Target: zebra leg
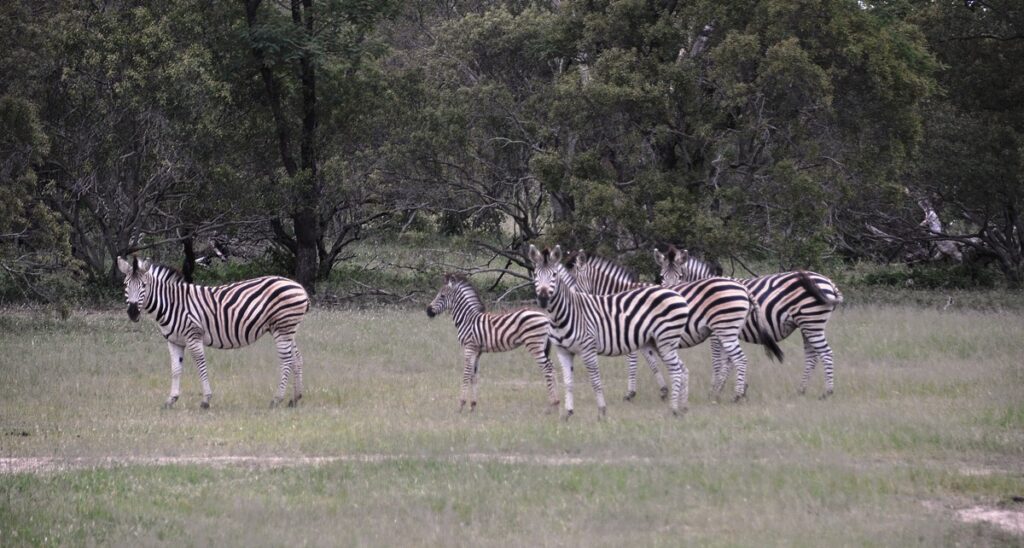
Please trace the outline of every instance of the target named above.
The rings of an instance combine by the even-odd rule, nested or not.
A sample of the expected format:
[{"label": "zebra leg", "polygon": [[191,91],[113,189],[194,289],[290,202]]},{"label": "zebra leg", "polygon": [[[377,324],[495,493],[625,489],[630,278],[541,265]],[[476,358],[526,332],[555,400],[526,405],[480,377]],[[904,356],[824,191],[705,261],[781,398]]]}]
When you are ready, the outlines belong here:
[{"label": "zebra leg", "polygon": [[[833,394],[834,390],[833,352],[826,339],[824,331],[804,331],[805,345],[805,352],[812,352],[822,361],[825,380],[825,390],[820,397],[820,399],[825,399]],[[808,381],[809,370],[805,370],[804,377],[801,384],[802,394]]]},{"label": "zebra leg", "polygon": [[623,398],[624,401],[631,401],[635,398],[637,389],[637,356],[636,352],[630,352],[627,356],[628,369],[627,392]]},{"label": "zebra leg", "polygon": [[478,353],[475,358],[473,365],[473,373],[471,385],[472,391],[470,406],[470,412],[474,411],[477,405],[478,394],[479,362],[480,354]]},{"label": "zebra leg", "polygon": [[563,419],[567,420],[572,416],[574,411],[573,388],[573,367],[574,355],[568,350],[564,348],[556,346],[556,352],[562,368],[563,376],[563,381],[565,388],[565,404],[566,414]]},{"label": "zebra leg", "polygon": [[659,387],[660,397],[662,401],[666,400],[669,393],[669,389],[661,372],[657,364],[657,356],[654,350],[649,348],[644,351],[645,358],[650,368]]},{"label": "zebra leg", "polygon": [[296,345],[293,343],[292,349],[293,353],[294,379],[293,378],[294,390],[294,398],[288,402],[288,407],[297,407],[299,401],[302,397],[303,389],[303,377],[302,375],[303,359]]},{"label": "zebra leg", "polygon": [[180,380],[183,367],[184,353],[184,347],[170,342],[168,342],[168,348],[170,353],[171,365],[171,383],[170,394],[163,406],[164,409],[170,409],[179,398],[180,392]]},{"label": "zebra leg", "polygon": [[731,364],[727,371],[731,371],[733,365],[736,369],[736,376],[734,402],[737,402],[746,396],[747,386],[746,379],[746,375],[748,360],[739,343],[738,337],[738,333],[730,333],[719,337],[720,342],[730,364]]},{"label": "zebra leg", "polygon": [[798,391],[799,395],[804,395],[812,372],[816,365],[817,359],[817,352],[814,346],[811,342],[809,333],[802,331],[804,343],[805,359],[805,366]]},{"label": "zebra leg", "polygon": [[554,378],[553,366],[545,351],[546,342],[532,344],[527,348],[538,364],[544,377],[546,386],[548,393],[548,406],[545,412],[550,413],[556,411],[560,402],[557,395]]},{"label": "zebra leg", "polygon": [[582,354],[595,395],[598,408],[598,416],[599,420],[603,419],[606,415],[606,404],[603,392],[603,388],[598,367],[597,351],[593,345],[589,345]]},{"label": "zebra leg", "polygon": [[277,349],[280,365],[280,378],[278,387],[272,400],[270,406],[272,408],[277,407],[283,400],[293,365],[295,344],[292,338],[287,336],[275,334],[275,344]]},{"label": "zebra leg", "polygon": [[201,338],[196,337],[189,340],[187,345],[195,363],[198,371],[202,387],[203,396],[201,402],[201,408],[209,408],[212,395],[212,390],[209,382],[203,342]]},{"label": "zebra leg", "polygon": [[677,416],[687,411],[688,407],[688,371],[685,364],[679,359],[674,340],[671,344],[659,345],[658,352],[662,360],[667,366],[672,382],[672,396],[670,405],[673,415]]},{"label": "zebra leg", "polygon": [[721,342],[718,337],[713,335],[710,341],[712,360],[712,387],[710,396],[715,402],[719,401],[719,396],[722,389],[729,374],[729,368],[728,364],[723,358],[723,351]]},{"label": "zebra leg", "polygon": [[461,388],[459,401],[460,401],[458,412],[462,412],[469,396],[469,391],[471,383],[473,382],[474,372],[478,352],[475,348],[466,346],[464,349],[464,365]]}]

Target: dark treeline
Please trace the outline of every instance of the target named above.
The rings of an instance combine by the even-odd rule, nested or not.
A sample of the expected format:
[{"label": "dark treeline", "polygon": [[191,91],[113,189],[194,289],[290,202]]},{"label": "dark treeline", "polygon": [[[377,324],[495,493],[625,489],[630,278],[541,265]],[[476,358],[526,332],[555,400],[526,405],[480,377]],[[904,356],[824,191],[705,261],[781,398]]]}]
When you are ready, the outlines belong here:
[{"label": "dark treeline", "polygon": [[117,283],[116,255],[172,248],[191,260],[209,241],[268,242],[298,280],[312,290],[360,239],[424,222],[443,234],[474,233],[479,245],[524,266],[523,244],[546,240],[620,256],[672,241],[717,257],[755,257],[788,269],[841,260],[976,262],[995,265],[1013,286],[1024,280],[1020,214],[1024,182],[1024,5],[1017,1],[695,0],[566,0],[562,1],[398,0],[202,0],[62,2],[14,0],[0,7],[0,274],[33,298],[52,299],[68,271],[96,285]]}]

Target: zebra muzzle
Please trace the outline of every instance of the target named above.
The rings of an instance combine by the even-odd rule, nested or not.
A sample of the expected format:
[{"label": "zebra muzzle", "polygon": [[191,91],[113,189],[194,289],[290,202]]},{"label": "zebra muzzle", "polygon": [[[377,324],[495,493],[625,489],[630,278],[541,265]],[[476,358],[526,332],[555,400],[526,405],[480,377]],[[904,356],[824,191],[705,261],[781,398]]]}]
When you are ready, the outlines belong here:
[{"label": "zebra muzzle", "polygon": [[130,303],[128,306],[127,313],[130,320],[134,322],[138,322],[140,317],[140,311],[138,305],[135,303]]},{"label": "zebra muzzle", "polygon": [[426,315],[430,318],[432,318],[436,316],[436,314],[432,308],[433,307],[428,306],[426,309]]}]

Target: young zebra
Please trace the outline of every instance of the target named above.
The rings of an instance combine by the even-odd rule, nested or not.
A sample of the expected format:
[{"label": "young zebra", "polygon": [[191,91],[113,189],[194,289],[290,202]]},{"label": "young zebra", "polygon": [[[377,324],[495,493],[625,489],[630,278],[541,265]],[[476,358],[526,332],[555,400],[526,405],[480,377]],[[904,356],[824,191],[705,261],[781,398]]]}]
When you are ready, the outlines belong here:
[{"label": "young zebra", "polygon": [[555,388],[552,362],[548,358],[548,343],[549,324],[547,316],[541,311],[524,309],[503,313],[487,313],[477,291],[467,279],[457,274],[445,274],[442,286],[433,300],[426,309],[427,316],[432,318],[446,310],[451,310],[465,358],[460,397],[459,413],[464,409],[470,384],[472,387],[472,396],[470,402],[470,411],[474,410],[477,404],[477,381],[480,354],[484,352],[502,352],[525,346],[537,362],[544,376],[548,392],[549,411],[557,410],[559,403]]},{"label": "young zebra", "polygon": [[[725,384],[731,365],[737,369],[734,402],[745,396],[747,358],[739,344],[739,334],[748,317],[752,315],[755,320],[760,317],[760,310],[748,291],[741,283],[724,278],[710,278],[702,281],[662,286],[682,294],[689,304],[690,314],[680,342],[681,348],[690,348],[710,338],[713,369],[713,394],[717,396]],[[637,282],[635,274],[620,265],[601,257],[590,255],[580,249],[566,262],[582,291],[600,294],[616,293],[650,285]],[[625,399],[630,400],[636,395],[636,353],[628,355],[629,365],[628,390]],[[647,360],[664,395],[665,391],[664,382],[650,353],[645,353]],[[765,352],[781,361],[783,351],[768,337],[768,341]],[[763,331],[762,322],[756,321]]]},{"label": "young zebra", "polygon": [[[799,394],[804,394],[812,371],[820,358],[824,366],[825,390],[821,397],[823,400],[834,393],[833,364],[833,354],[825,336],[825,328],[835,306],[843,302],[843,296],[835,284],[827,278],[814,272],[795,271],[738,280],[747,286],[760,305],[764,313],[769,334],[776,341],[782,341],[799,327],[803,338],[805,354],[805,365],[799,389]],[[664,283],[675,283],[700,279],[712,268],[707,263],[689,255],[687,251],[670,247],[661,269],[661,276]],[[763,339],[749,320],[741,333],[742,340],[759,343]]]},{"label": "young zebra", "polygon": [[302,397],[302,358],[295,341],[295,333],[309,307],[309,296],[300,284],[282,277],[267,276],[221,286],[208,287],[187,283],[176,270],[133,257],[131,263],[118,257],[118,267],[125,275],[125,292],[128,317],[135,322],[139,320],[141,308],[154,315],[170,351],[172,376],[170,394],[163,407],[170,408],[179,399],[180,379],[186,346],[191,354],[198,370],[203,392],[201,407],[208,408],[212,394],[207,372],[204,346],[229,349],[248,346],[268,331],[273,335],[280,361],[280,383],[271,404],[273,408],[283,400],[290,373],[294,367],[294,398],[287,403],[294,407]]},{"label": "young zebra", "polygon": [[655,349],[668,368],[672,380],[671,409],[677,415],[686,409],[688,397],[688,373],[676,351],[690,312],[686,300],[676,292],[656,287],[648,287],[612,295],[593,295],[576,290],[575,281],[561,263],[562,253],[559,246],[541,251],[531,244],[528,255],[533,264],[535,289],[539,304],[545,309],[551,322],[551,338],[564,371],[566,420],[573,414],[573,363],[575,355],[581,355],[586,366],[596,397],[599,419],[606,415],[606,405],[597,360],[597,355],[616,356],[639,350]]}]

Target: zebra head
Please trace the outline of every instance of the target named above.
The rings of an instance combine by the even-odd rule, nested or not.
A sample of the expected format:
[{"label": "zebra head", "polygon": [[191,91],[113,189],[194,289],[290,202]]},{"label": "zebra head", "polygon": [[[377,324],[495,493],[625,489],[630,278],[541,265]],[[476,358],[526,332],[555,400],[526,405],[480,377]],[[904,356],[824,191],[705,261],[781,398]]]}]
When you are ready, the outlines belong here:
[{"label": "zebra head", "polygon": [[687,267],[689,256],[688,250],[679,250],[673,246],[669,246],[669,248],[664,255],[656,249],[654,249],[654,257],[660,268],[660,275],[663,286],[674,286],[687,280]]},{"label": "zebra head", "polygon": [[450,308],[452,300],[452,295],[456,288],[456,280],[449,274],[444,274],[443,281],[441,288],[426,309],[426,313],[428,317],[432,318]]},{"label": "zebra head", "polygon": [[559,278],[567,272],[561,263],[562,253],[561,247],[557,245],[552,249],[546,248],[542,251],[531,244],[529,250],[529,257],[534,266],[534,280],[535,290],[539,305],[543,308],[547,308],[548,303],[557,293],[559,286]]},{"label": "zebra head", "polygon": [[581,249],[570,253],[566,257],[565,269],[572,274],[578,284],[578,289],[583,292],[588,293],[595,293],[590,270],[588,269],[590,256],[583,250]]},{"label": "zebra head", "polygon": [[126,301],[128,305],[127,314],[134,323],[140,320],[140,307],[145,303],[147,286],[150,280],[149,270],[151,263],[145,259],[141,260],[133,256],[131,263],[120,257],[116,258],[119,269],[125,276],[124,284]]}]

